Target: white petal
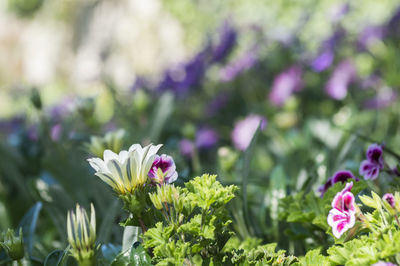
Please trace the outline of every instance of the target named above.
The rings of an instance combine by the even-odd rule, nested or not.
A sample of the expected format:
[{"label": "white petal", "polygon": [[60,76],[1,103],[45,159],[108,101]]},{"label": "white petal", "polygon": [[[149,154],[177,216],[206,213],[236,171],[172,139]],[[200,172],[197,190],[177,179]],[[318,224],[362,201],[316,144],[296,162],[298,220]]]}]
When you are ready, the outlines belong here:
[{"label": "white petal", "polygon": [[134,144],[132,145],[131,145],[128,151],[130,152],[138,149],[141,150],[142,150],[142,148],[140,144]]},{"label": "white petal", "polygon": [[99,158],[89,158],[88,161],[91,167],[97,171],[98,172],[108,172],[105,162]]},{"label": "white petal", "polygon": [[128,151],[124,150],[120,152],[118,156],[119,158],[119,162],[122,164],[127,160],[128,156]]},{"label": "white petal", "polygon": [[109,162],[108,160],[107,166],[118,188],[121,192],[125,191],[125,189],[123,181],[123,177],[122,168],[118,160],[110,160]]},{"label": "white petal", "polygon": [[112,151],[107,149],[107,150],[104,151],[103,158],[106,165],[107,165],[109,161],[113,159],[118,160],[119,158],[117,154]]}]

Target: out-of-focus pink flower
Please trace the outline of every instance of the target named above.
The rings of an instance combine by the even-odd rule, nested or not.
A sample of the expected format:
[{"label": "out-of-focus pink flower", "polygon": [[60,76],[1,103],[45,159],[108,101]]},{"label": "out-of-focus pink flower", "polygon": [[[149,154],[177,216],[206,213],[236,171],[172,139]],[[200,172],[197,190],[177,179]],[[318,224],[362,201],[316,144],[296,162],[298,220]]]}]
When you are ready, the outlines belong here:
[{"label": "out-of-focus pink flower", "polygon": [[363,29],[358,38],[357,44],[359,48],[359,49],[363,50],[367,49],[372,45],[383,38],[385,34],[385,32],[384,27],[380,26],[368,26]]},{"label": "out-of-focus pink flower", "polygon": [[364,179],[369,179],[373,180],[377,178],[381,169],[383,169],[384,165],[383,154],[383,149],[380,145],[376,144],[371,144],[368,149],[366,154],[367,160],[362,161],[359,171],[360,175],[364,176]]},{"label": "out-of-focus pink flower", "polygon": [[156,155],[156,156],[148,174],[149,178],[155,183],[159,184],[163,184],[165,183],[169,184],[177,180],[178,175],[174,161],[172,157],[165,154],[163,154],[160,156]]},{"label": "out-of-focus pink flower", "polygon": [[380,109],[388,107],[396,101],[398,97],[398,95],[395,91],[388,89],[386,89],[382,91],[379,91],[375,97],[364,102],[364,106],[368,109]]},{"label": "out-of-focus pink flower", "polygon": [[191,157],[193,153],[194,147],[194,143],[191,141],[187,139],[182,139],[179,143],[179,148],[181,153],[186,157]]},{"label": "out-of-focus pink flower", "polygon": [[202,127],[204,128],[200,128],[196,133],[196,141],[195,139],[196,147],[198,147],[200,149],[209,149],[215,146],[218,141],[218,135],[216,131],[214,129],[206,127]]},{"label": "out-of-focus pink flower", "polygon": [[351,60],[347,59],[339,63],[336,67],[331,76],[327,82],[325,86],[325,92],[332,98],[336,100],[341,100],[345,98],[347,94],[349,84],[355,79],[356,75],[356,69],[354,65]]},{"label": "out-of-focus pink flower", "polygon": [[288,69],[282,72],[275,77],[271,90],[269,94],[269,100],[272,105],[276,106],[280,106],[284,104],[287,99],[291,96],[293,92],[299,91],[303,88],[303,84],[301,76],[302,76],[302,71],[300,67],[296,66],[293,66]]},{"label": "out-of-focus pink flower", "polygon": [[62,131],[62,127],[61,124],[57,124],[52,127],[50,132],[50,136],[53,141],[57,141],[60,140],[61,135]]},{"label": "out-of-focus pink flower", "polygon": [[380,261],[376,263],[370,266],[397,266],[397,265],[390,262],[386,262]]},{"label": "out-of-focus pink flower", "polygon": [[237,122],[232,132],[232,140],[235,147],[240,150],[246,150],[250,143],[259,125],[260,125],[261,130],[265,128],[267,124],[267,120],[263,117],[262,116],[253,114],[248,116],[244,119]]},{"label": "out-of-focus pink flower", "polygon": [[331,50],[327,50],[325,51],[324,51],[320,54],[312,61],[311,65],[312,69],[316,72],[320,72],[323,71],[332,65],[334,58],[334,52]]},{"label": "out-of-focus pink flower", "polygon": [[340,192],[338,192],[332,202],[332,208],[329,213],[327,219],[328,224],[332,227],[332,233],[336,238],[340,238],[344,232],[353,227],[355,223],[355,211],[356,213],[355,204],[355,200],[354,195],[350,192],[353,184],[352,182],[346,184],[346,187]]},{"label": "out-of-focus pink flower", "polygon": [[234,80],[238,75],[247,70],[251,68],[256,64],[258,59],[257,50],[258,49],[254,48],[248,51],[243,55],[237,59],[225,66],[220,70],[220,75],[221,81],[226,82]]},{"label": "out-of-focus pink flower", "polygon": [[395,198],[393,194],[391,193],[387,193],[383,196],[383,200],[387,201],[392,208],[395,208]]}]

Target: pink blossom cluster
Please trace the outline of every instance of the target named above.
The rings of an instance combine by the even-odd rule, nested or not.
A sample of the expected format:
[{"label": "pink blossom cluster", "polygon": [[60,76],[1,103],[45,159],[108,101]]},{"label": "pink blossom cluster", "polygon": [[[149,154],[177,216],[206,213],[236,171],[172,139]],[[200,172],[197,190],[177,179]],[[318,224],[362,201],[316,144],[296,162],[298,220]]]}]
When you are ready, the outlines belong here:
[{"label": "pink blossom cluster", "polygon": [[346,184],[345,188],[340,192],[338,192],[332,202],[332,208],[329,213],[327,219],[328,224],[332,227],[332,233],[336,238],[340,238],[344,232],[353,227],[355,223],[355,216],[356,212],[355,203],[355,199],[354,195],[350,192],[354,183],[352,182]]}]

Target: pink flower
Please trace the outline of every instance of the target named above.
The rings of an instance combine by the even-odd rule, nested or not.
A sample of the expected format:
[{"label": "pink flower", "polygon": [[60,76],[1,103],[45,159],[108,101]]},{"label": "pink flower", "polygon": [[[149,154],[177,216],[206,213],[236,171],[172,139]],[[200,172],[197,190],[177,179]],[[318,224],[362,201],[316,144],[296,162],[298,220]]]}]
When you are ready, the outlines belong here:
[{"label": "pink flower", "polygon": [[171,156],[170,156],[163,154],[160,156],[156,155],[156,156],[148,174],[149,178],[154,182],[160,184],[166,183],[169,184],[177,180],[178,175],[174,161]]},{"label": "pink flower", "polygon": [[392,208],[395,208],[395,199],[392,193],[387,193],[383,196],[383,200],[387,201]]},{"label": "pink flower", "polygon": [[262,130],[267,126],[267,120],[262,116],[253,114],[248,116],[244,119],[239,121],[236,123],[231,135],[234,146],[238,149],[243,151],[247,149],[250,144],[253,137],[258,127]]},{"label": "pink flower", "polygon": [[325,88],[325,92],[332,98],[336,100],[341,100],[345,98],[347,94],[348,87],[352,81],[356,78],[356,69],[354,65],[351,60],[345,60],[340,62],[333,72],[331,76],[327,82]]},{"label": "pink flower", "polygon": [[377,144],[373,144],[369,146],[369,147],[366,154],[367,160],[362,161],[359,171],[360,175],[364,176],[364,179],[369,179],[373,180],[377,178],[379,174],[380,170],[384,168],[383,151],[383,147]]},{"label": "pink flower", "polygon": [[332,202],[332,208],[329,213],[327,219],[328,224],[332,227],[332,233],[336,238],[340,238],[344,232],[353,227],[355,223],[355,200],[354,196],[350,191],[354,183],[351,182],[346,184],[346,187],[340,192],[338,192]]},{"label": "pink flower", "polygon": [[291,95],[295,92],[302,90],[303,86],[302,75],[302,69],[297,66],[293,66],[288,69],[280,73],[275,77],[271,90],[269,94],[269,99],[270,103],[274,106],[282,106]]}]

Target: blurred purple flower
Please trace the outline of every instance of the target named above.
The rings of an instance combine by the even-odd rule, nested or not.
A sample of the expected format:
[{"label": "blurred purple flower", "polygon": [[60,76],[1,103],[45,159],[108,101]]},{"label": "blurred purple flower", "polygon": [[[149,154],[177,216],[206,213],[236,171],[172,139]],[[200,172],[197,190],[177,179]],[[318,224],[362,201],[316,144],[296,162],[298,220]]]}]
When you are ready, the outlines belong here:
[{"label": "blurred purple flower", "polygon": [[254,48],[247,51],[247,52],[237,59],[225,66],[220,70],[220,77],[222,81],[226,82],[234,80],[238,75],[247,70],[253,67],[257,62],[258,57],[256,48]]},{"label": "blurred purple flower", "polygon": [[373,74],[362,80],[360,80],[360,82],[359,86],[363,89],[378,88],[380,85],[381,87],[382,82],[381,78],[377,75],[375,74]]},{"label": "blurred purple flower", "polygon": [[339,63],[334,70],[331,76],[327,82],[325,86],[325,92],[332,98],[336,100],[341,100],[346,97],[349,84],[356,78],[356,69],[350,58]]},{"label": "blurred purple flower", "polygon": [[205,112],[209,118],[213,116],[223,108],[227,103],[229,99],[229,94],[227,93],[222,92],[213,98],[210,103],[207,104],[205,108]]},{"label": "blurred purple flower", "polygon": [[132,92],[136,91],[136,90],[145,88],[149,88],[151,87],[149,82],[146,78],[142,76],[137,76],[139,77],[136,77],[135,81],[132,86],[131,89]]},{"label": "blurred purple flower", "polygon": [[179,149],[182,155],[184,155],[186,157],[191,157],[193,153],[194,147],[195,147],[193,142],[187,139],[182,139],[179,143]]},{"label": "blurred purple flower", "polygon": [[186,63],[183,64],[172,70],[167,70],[162,80],[158,86],[158,91],[165,91],[169,90],[179,95],[187,93],[191,88],[199,85],[203,79],[205,74],[206,66],[206,54],[209,46],[199,53]]},{"label": "blurred purple flower", "polygon": [[240,150],[246,150],[250,143],[259,125],[261,130],[265,128],[267,124],[267,120],[262,116],[253,114],[248,116],[244,119],[239,121],[236,123],[231,135],[233,143],[236,148]]},{"label": "blurred purple flower", "polygon": [[269,100],[271,104],[275,106],[279,106],[283,105],[286,101],[292,94],[293,92],[300,91],[303,87],[302,75],[302,71],[300,67],[296,66],[293,66],[280,73],[275,77],[271,90],[269,94]]},{"label": "blurred purple flower", "polygon": [[366,26],[360,34],[358,38],[357,44],[359,48],[359,49],[363,50],[367,49],[377,41],[382,39],[384,37],[385,31],[384,33],[384,28],[381,26]]},{"label": "blurred purple flower", "polygon": [[27,135],[29,139],[29,140],[34,141],[34,142],[39,140],[39,132],[38,125],[34,125],[36,124],[29,126],[27,130]]},{"label": "blurred purple flower", "polygon": [[341,27],[338,27],[332,35],[322,43],[322,50],[331,50],[333,51],[338,45],[345,36],[346,34],[345,30]]},{"label": "blurred purple flower", "polygon": [[50,116],[51,121],[55,122],[53,123],[58,123],[62,122],[62,120],[72,112],[74,107],[76,103],[76,99],[72,97],[68,97],[63,99],[59,102],[48,109],[48,112]]},{"label": "blurred purple flower", "polygon": [[51,127],[50,134],[51,139],[54,141],[59,141],[61,136],[62,131],[62,127],[61,124],[55,124],[55,125]]},{"label": "blurred purple flower", "polygon": [[384,165],[383,154],[383,147],[377,144],[371,144],[368,149],[366,154],[367,160],[362,161],[359,171],[360,175],[364,176],[364,179],[371,179],[373,180],[377,178],[381,169],[383,169]]},{"label": "blurred purple flower", "polygon": [[393,194],[391,193],[387,193],[383,196],[383,200],[387,201],[392,208],[395,208],[395,198]]},{"label": "blurred purple flower", "polygon": [[398,8],[393,14],[386,26],[386,33],[391,37],[399,37],[400,33],[400,8]]},{"label": "blurred purple flower", "polygon": [[341,171],[337,171],[333,176],[328,179],[326,183],[319,188],[318,191],[321,192],[321,196],[322,198],[324,194],[330,187],[339,182],[344,183],[348,181],[350,179],[354,179],[355,181],[359,181],[359,179],[354,176],[351,171],[343,170],[339,170]]},{"label": "blurred purple flower", "polygon": [[153,182],[157,184],[169,184],[177,180],[178,174],[176,171],[176,166],[172,157],[165,154],[160,155],[162,156],[156,155],[156,156],[148,174],[149,177],[152,181]]},{"label": "blurred purple flower", "polygon": [[197,131],[196,136],[195,143],[197,148],[202,149],[209,149],[215,146],[218,140],[218,136],[217,132],[213,129],[207,127],[203,127]]},{"label": "blurred purple flower", "polygon": [[332,65],[334,58],[334,54],[332,50],[327,50],[325,51],[324,51],[320,54],[313,60],[311,64],[311,68],[316,72],[321,72],[328,68]]},{"label": "blurred purple flower", "polygon": [[378,262],[370,266],[397,266],[397,265],[390,262],[378,261]]},{"label": "blurred purple flower", "polygon": [[25,118],[21,116],[17,116],[10,119],[2,120],[0,120],[0,133],[10,134],[14,132],[23,126],[25,122]]},{"label": "blurred purple flower", "polygon": [[337,22],[341,20],[349,11],[350,10],[350,6],[349,3],[340,3],[342,4],[337,4],[330,9],[329,12],[329,16],[331,21],[333,22]]},{"label": "blurred purple flower", "polygon": [[376,96],[375,97],[364,102],[364,104],[365,108],[370,109],[380,109],[385,108],[389,106],[394,103],[397,99],[398,95],[395,91],[391,90],[385,90],[381,92],[378,92]]},{"label": "blurred purple flower", "polygon": [[312,60],[311,64],[311,68],[316,72],[321,72],[325,70],[331,66],[334,60],[335,56],[335,50],[339,43],[343,38],[345,36],[345,32],[340,26],[329,38],[322,42],[322,44],[319,50],[320,50],[317,56]]},{"label": "blurred purple flower", "polygon": [[225,20],[220,30],[219,42],[213,49],[212,62],[219,62],[225,59],[227,55],[231,52],[233,48],[236,44],[237,38],[237,33],[235,29],[234,29],[231,21],[229,20]]}]

